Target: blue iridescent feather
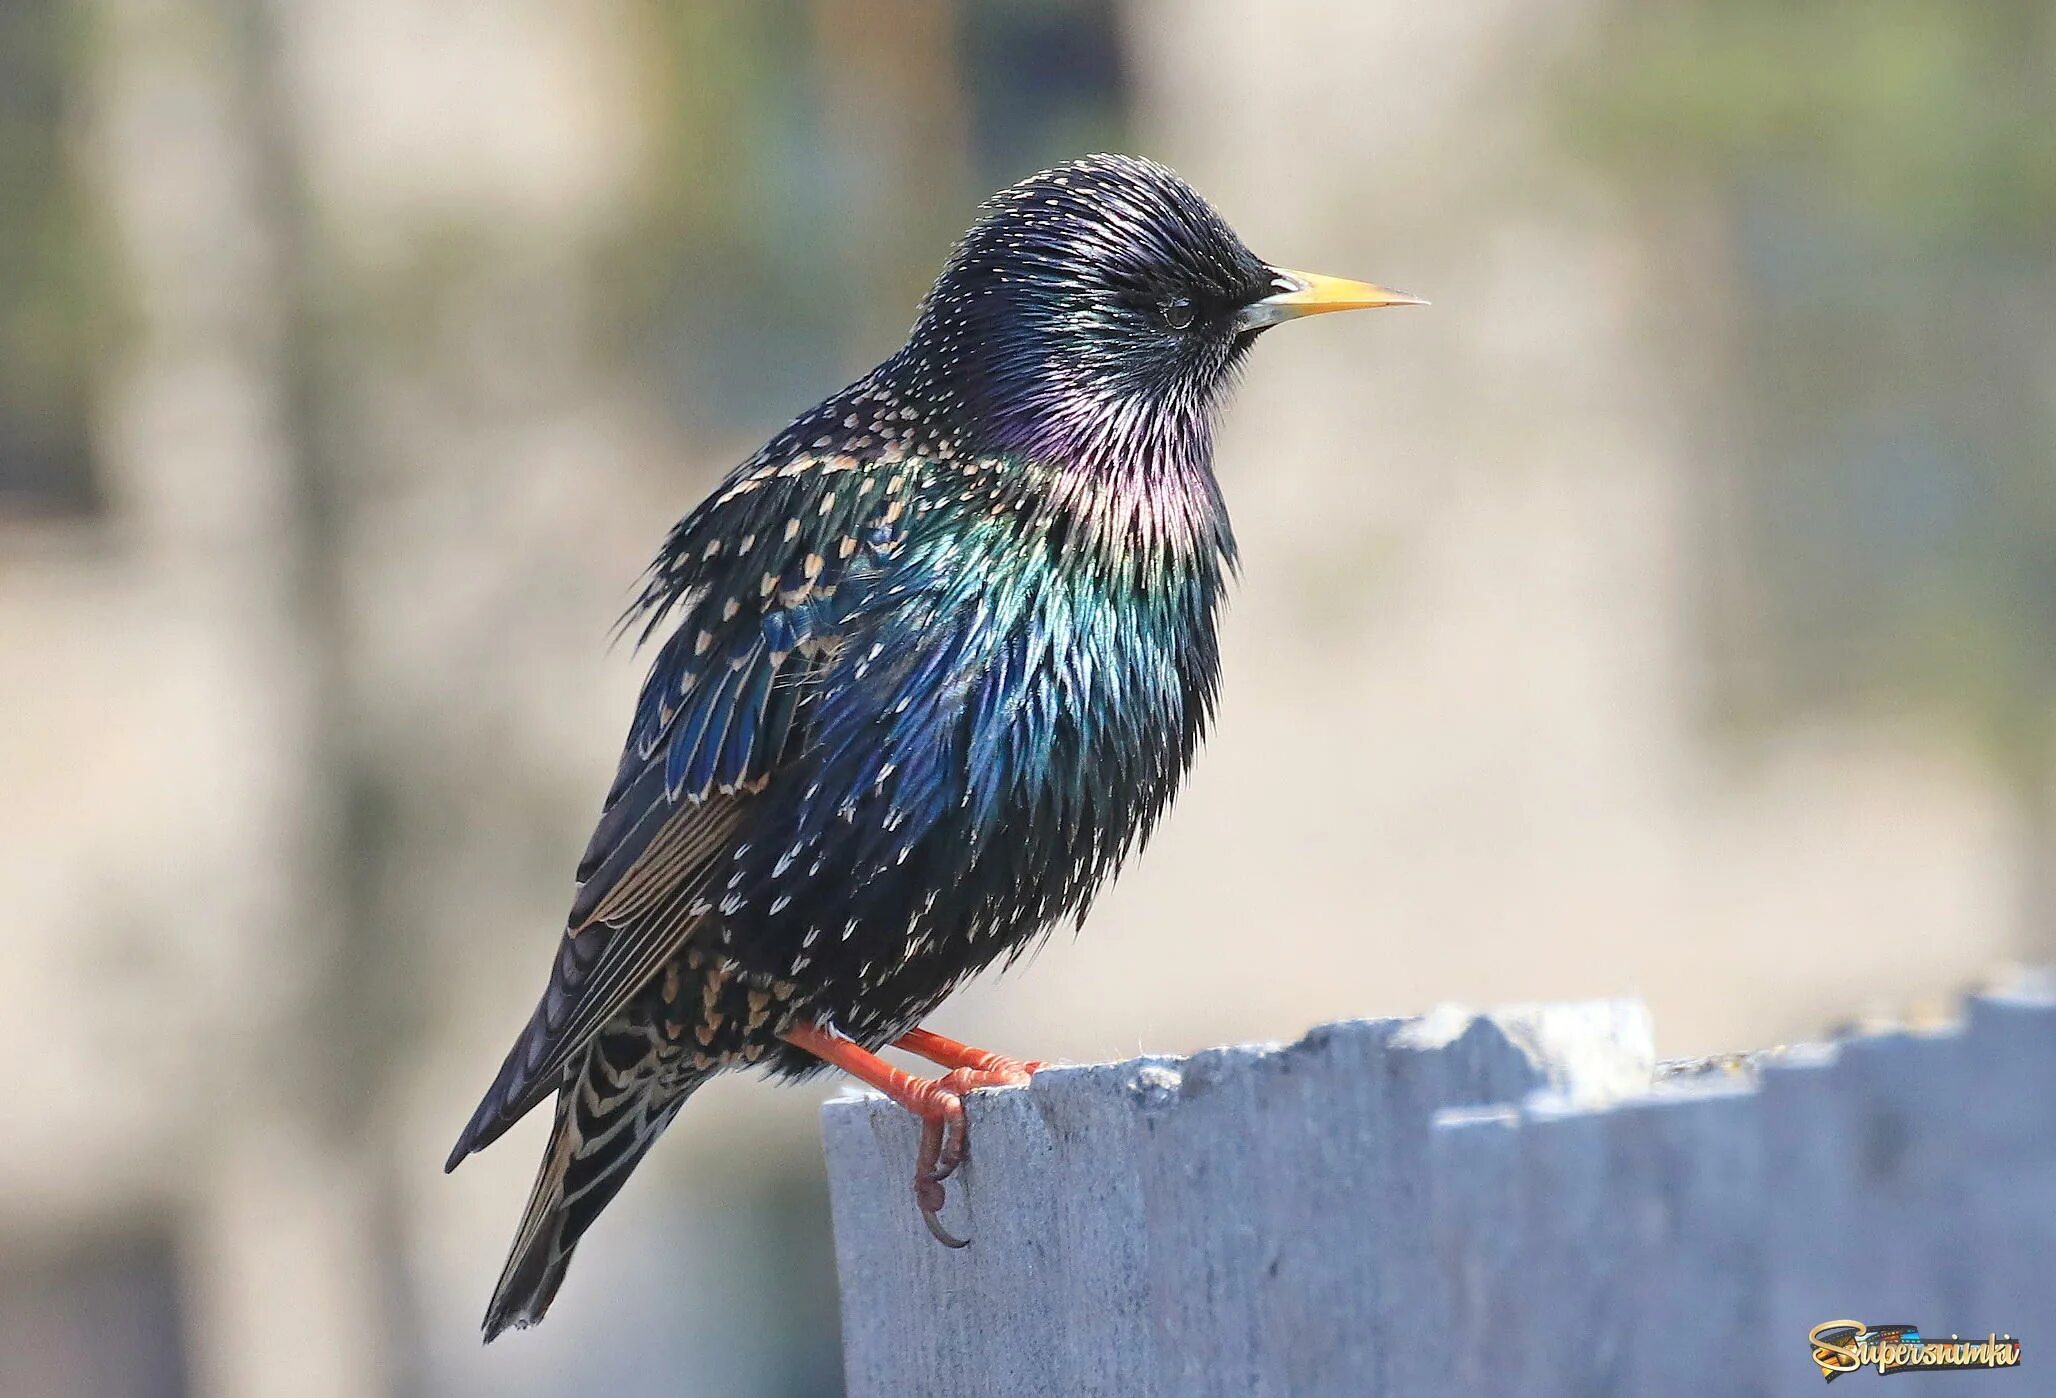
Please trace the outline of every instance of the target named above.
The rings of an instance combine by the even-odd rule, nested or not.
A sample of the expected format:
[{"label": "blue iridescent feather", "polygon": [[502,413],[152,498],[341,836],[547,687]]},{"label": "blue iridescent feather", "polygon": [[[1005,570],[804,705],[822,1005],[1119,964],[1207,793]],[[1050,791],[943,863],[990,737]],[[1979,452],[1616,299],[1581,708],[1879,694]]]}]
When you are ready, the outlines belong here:
[{"label": "blue iridescent feather", "polygon": [[968,975],[1020,955],[1064,919],[1076,919],[1166,810],[1212,717],[1220,675],[1215,623],[1236,550],[1211,462],[1213,415],[1257,331],[1243,312],[1277,290],[1278,278],[1181,179],[1146,160],[1094,156],[1035,176],[995,197],[957,246],[898,353],[782,430],[669,532],[626,624],[659,645],[590,844],[547,990],[450,1156],[453,1165],[552,1093],[559,1095],[553,1147],[487,1320],[488,1333],[534,1320],[548,1304],[577,1237],[692,1089],[719,1069],[755,1062],[796,1077],[821,1065],[782,1036],[794,1025],[825,1026],[873,1049],[911,1028]]}]

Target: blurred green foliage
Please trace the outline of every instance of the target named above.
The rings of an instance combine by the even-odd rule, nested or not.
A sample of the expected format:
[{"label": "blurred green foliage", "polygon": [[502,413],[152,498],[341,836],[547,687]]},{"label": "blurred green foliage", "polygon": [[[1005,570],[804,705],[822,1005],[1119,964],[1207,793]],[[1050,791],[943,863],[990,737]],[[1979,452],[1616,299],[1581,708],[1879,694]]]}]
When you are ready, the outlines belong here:
[{"label": "blurred green foliage", "polygon": [[50,0],[12,0],[0,6],[0,198],[7,205],[0,220],[0,510],[67,513],[91,509],[97,498],[85,429],[92,367],[106,340],[107,268],[88,205],[66,145],[71,138],[69,88],[83,53],[83,24],[77,9]]},{"label": "blurred green foliage", "polygon": [[641,77],[653,142],[640,207],[619,239],[599,252],[610,264],[596,282],[617,298],[608,317],[668,389],[681,414],[752,437],[874,363],[901,337],[951,241],[986,192],[1070,155],[1122,145],[1127,81],[1114,6],[1046,0],[1003,6],[912,0],[852,6],[837,0],[768,0],[746,7],[645,0],[639,20],[648,37]]},{"label": "blurred green foliage", "polygon": [[1942,5],[1910,0],[1671,0],[1621,9],[1573,108],[1580,136],[1645,204],[1711,215],[1730,265],[1714,281],[1740,289],[1719,394],[1728,459],[1760,632],[1774,661],[1761,693],[1743,697],[1773,712],[1820,703],[1923,701],[1955,716],[2026,794],[2042,802],[2056,762],[2056,121],[2056,6],[2037,0]]}]

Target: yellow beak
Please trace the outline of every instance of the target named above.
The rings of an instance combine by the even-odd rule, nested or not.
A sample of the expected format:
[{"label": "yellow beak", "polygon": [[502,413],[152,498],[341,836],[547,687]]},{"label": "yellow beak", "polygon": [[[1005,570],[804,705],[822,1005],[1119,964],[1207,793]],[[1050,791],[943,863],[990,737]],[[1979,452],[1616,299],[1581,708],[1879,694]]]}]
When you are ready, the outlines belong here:
[{"label": "yellow beak", "polygon": [[1244,307],[1237,318],[1238,329],[1253,330],[1307,316],[1340,311],[1399,305],[1427,305],[1426,300],[1373,284],[1283,268],[1274,268],[1278,292]]}]

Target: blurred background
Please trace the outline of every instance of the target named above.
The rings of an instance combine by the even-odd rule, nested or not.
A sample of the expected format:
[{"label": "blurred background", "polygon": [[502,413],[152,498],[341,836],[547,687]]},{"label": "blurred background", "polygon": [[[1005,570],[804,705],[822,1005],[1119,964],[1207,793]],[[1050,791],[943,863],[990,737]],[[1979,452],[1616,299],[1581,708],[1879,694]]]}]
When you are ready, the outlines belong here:
[{"label": "blurred background", "polygon": [[1295,1034],[1320,1019],[1544,997],[1646,996],[1667,1054],[1768,1045],[1887,1007],[1918,1010],[2056,941],[2056,20],[2047,0],[1530,0],[1045,3],[609,0],[4,0],[0,42],[0,1051],[17,1072],[0,1120],[0,1392],[9,1396],[831,1395],[837,1391],[835,1290],[813,1113],[824,1092],[727,1080],[699,1096],[587,1243],[547,1326],[482,1350],[475,1329],[541,1146],[539,1118],[449,1179],[439,1162],[538,991],[643,662],[605,636],[666,525],[787,418],[887,354],[978,197],[1047,163],[1101,147],[1153,154],[1183,170],[1264,257],[1416,290],[1434,309],[1321,322],[1265,340],[1219,446],[1245,553],[1219,728],[1178,811],[1078,937],[947,1006],[937,1027],[1008,1052],[1088,1060]]}]

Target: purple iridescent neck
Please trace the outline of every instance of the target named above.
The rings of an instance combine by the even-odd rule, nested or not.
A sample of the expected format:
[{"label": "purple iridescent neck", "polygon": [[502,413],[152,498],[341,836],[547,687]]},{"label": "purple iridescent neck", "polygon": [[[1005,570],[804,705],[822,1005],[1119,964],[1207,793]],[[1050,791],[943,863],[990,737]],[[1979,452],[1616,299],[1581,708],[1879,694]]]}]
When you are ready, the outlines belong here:
[{"label": "purple iridescent neck", "polygon": [[907,351],[881,367],[880,375],[913,401],[929,405],[936,424],[958,442],[958,452],[1005,458],[1044,469],[1049,506],[1067,512],[1083,525],[1085,535],[1139,547],[1143,552],[1234,560],[1235,547],[1227,513],[1212,467],[1215,396],[1134,386],[1118,392],[1051,365],[994,364],[976,351],[955,345],[942,368],[928,355]]}]

